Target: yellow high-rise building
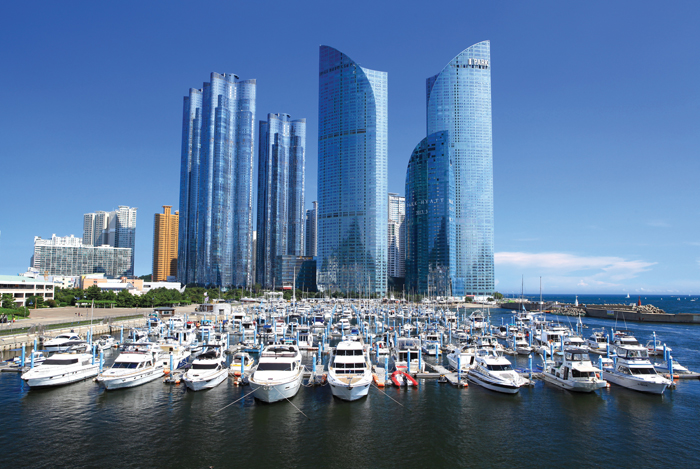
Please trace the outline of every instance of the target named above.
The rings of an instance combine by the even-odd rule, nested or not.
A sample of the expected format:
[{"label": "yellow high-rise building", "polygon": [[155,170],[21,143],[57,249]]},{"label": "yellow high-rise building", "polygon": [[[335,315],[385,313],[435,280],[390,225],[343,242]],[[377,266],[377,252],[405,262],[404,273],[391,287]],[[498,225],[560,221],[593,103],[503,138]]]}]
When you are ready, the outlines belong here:
[{"label": "yellow high-rise building", "polygon": [[163,206],[164,213],[155,213],[153,253],[153,268],[152,281],[166,281],[169,276],[173,277],[177,277],[178,236],[179,218],[179,212],[171,213],[171,206]]}]

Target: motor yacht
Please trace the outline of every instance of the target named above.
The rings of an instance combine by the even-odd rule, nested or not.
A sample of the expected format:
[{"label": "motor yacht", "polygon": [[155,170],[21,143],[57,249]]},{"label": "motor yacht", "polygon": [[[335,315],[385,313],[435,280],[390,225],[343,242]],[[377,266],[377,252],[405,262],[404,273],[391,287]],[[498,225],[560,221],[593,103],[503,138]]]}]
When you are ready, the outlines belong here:
[{"label": "motor yacht", "polygon": [[290,398],[296,395],[301,385],[303,374],[303,367],[301,363],[301,353],[296,345],[287,345],[273,344],[265,347],[261,353],[258,364],[249,380],[255,398],[270,403]]},{"label": "motor yacht", "polygon": [[511,362],[497,351],[484,349],[478,349],[476,352],[475,363],[473,367],[468,373],[468,380],[488,389],[502,393],[515,394],[526,382],[513,368]]},{"label": "motor yacht", "polygon": [[21,377],[30,387],[43,387],[63,385],[72,383],[96,376],[99,371],[99,364],[95,362],[94,358],[91,354],[83,353],[57,353],[44,360],[41,364],[22,374]]},{"label": "motor yacht", "polygon": [[110,390],[133,387],[155,380],[163,376],[164,372],[164,367],[162,363],[159,359],[159,351],[151,346],[147,347],[142,347],[134,346],[119,354],[111,367],[98,375],[97,382],[105,387],[105,389]]},{"label": "motor yacht", "polygon": [[117,347],[117,342],[112,336],[108,335],[101,335],[96,344],[99,351],[108,351],[116,347]]},{"label": "motor yacht", "polygon": [[431,356],[437,356],[439,353],[441,345],[440,336],[437,332],[431,331],[426,333],[423,341],[422,342],[422,349],[425,354]]},{"label": "motor yacht", "polygon": [[[392,356],[396,369],[404,372],[413,373],[423,372],[421,365],[424,367],[424,363],[420,363],[419,355],[421,347],[420,339],[416,338],[399,337],[397,343],[392,352]],[[410,369],[408,362],[410,356]]]},{"label": "motor yacht", "polygon": [[330,359],[327,378],[333,395],[343,400],[352,401],[359,399],[367,395],[372,379],[371,364],[369,354],[369,347],[364,345],[361,340],[343,340],[337,346]]},{"label": "motor yacht", "polygon": [[603,378],[608,381],[614,384],[638,391],[655,394],[662,394],[667,387],[672,384],[671,381],[658,374],[655,368],[648,359],[648,351],[645,346],[637,345],[617,345],[613,368],[604,368],[603,373]]},{"label": "motor yacht", "polygon": [[596,353],[605,353],[608,347],[608,339],[607,335],[603,329],[598,330],[594,330],[591,334],[586,341],[586,343],[590,351]]},{"label": "motor yacht", "polygon": [[78,334],[72,332],[58,335],[54,338],[48,340],[43,343],[43,351],[48,352],[64,352],[78,345],[86,344],[87,342],[81,338]]},{"label": "motor yacht", "polygon": [[[165,338],[157,343],[157,345],[160,349],[160,356],[158,359],[164,368],[170,372],[186,368],[190,363],[193,357],[188,347],[180,344],[176,341],[169,338]],[[171,369],[171,353],[172,355],[172,371]]]},{"label": "motor yacht", "polygon": [[568,349],[563,352],[556,352],[553,361],[549,362],[543,371],[544,380],[552,384],[571,391],[580,392],[592,392],[607,386],[607,382],[599,377],[603,371],[593,366],[586,349]]},{"label": "motor yacht", "polygon": [[232,361],[229,367],[229,375],[234,376],[243,376],[247,372],[251,370],[254,366],[254,360],[248,353],[244,352],[237,352],[234,356]]},{"label": "motor yacht", "polygon": [[467,344],[456,348],[446,356],[450,367],[455,370],[461,369],[463,371],[469,370],[474,365],[476,348],[472,345]]},{"label": "motor yacht", "polygon": [[190,368],[185,374],[183,379],[187,388],[191,390],[196,391],[213,388],[223,382],[228,376],[228,370],[225,364],[225,356],[222,352],[221,347],[215,346],[207,346],[206,350],[194,359]]}]

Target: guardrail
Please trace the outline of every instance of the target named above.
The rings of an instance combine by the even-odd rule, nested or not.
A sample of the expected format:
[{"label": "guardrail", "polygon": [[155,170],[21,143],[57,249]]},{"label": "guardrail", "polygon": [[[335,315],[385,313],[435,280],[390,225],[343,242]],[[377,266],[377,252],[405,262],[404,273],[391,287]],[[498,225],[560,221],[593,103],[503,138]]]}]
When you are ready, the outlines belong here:
[{"label": "guardrail", "polygon": [[91,319],[84,319],[68,321],[64,319],[60,320],[47,321],[28,323],[28,319],[13,323],[0,324],[0,336],[4,337],[21,334],[43,334],[45,331],[64,328],[88,326],[91,324],[95,325],[102,324],[111,324],[118,321],[145,318],[149,311],[135,313],[116,316],[107,316]]}]

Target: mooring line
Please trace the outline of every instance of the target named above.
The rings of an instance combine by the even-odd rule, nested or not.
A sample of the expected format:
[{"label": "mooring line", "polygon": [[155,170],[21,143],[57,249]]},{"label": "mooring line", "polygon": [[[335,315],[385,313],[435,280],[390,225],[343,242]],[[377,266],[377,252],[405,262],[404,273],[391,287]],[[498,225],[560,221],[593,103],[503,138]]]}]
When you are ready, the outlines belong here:
[{"label": "mooring line", "polygon": [[303,415],[309,420],[311,420],[310,418],[285,396],[275,387],[274,389],[283,397]]},{"label": "mooring line", "polygon": [[212,414],[210,414],[210,417],[222,411],[228,407],[238,402],[248,396],[254,393],[254,391],[251,391],[251,392],[240,398],[225,406]]},{"label": "mooring line", "polygon": [[387,392],[382,391],[373,383],[371,383],[374,388],[379,392],[393,401],[410,412],[412,412],[413,411],[409,408],[404,406],[404,405],[397,401],[386,393]]}]

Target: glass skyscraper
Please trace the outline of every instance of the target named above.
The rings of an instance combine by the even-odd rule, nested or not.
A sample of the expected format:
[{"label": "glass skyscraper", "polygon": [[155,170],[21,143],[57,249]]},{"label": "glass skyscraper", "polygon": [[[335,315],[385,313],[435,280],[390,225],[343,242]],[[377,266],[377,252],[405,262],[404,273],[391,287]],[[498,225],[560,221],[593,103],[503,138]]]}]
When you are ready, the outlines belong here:
[{"label": "glass skyscraper", "polygon": [[446,138],[454,171],[455,185],[455,241],[454,245],[455,265],[452,292],[454,296],[475,295],[491,295],[494,291],[494,225],[491,92],[490,41],[484,41],[467,48],[454,58],[439,74],[427,79],[427,136],[442,131],[448,131]]},{"label": "glass skyscraper", "polygon": [[237,75],[212,73],[210,83],[204,83],[201,90],[192,89],[184,101],[181,163],[178,275],[179,282],[226,286],[247,286],[251,283],[250,273],[252,265],[252,199],[253,151],[256,86],[256,80],[240,81]]},{"label": "glass skyscraper", "polygon": [[454,218],[455,214],[455,181],[449,148],[449,132],[443,131],[432,134],[421,141],[412,153],[406,175],[406,237],[405,286],[407,292],[443,296],[451,296],[455,270],[455,251],[452,247],[455,242]]},{"label": "glass skyscraper", "polygon": [[319,69],[319,135],[318,202],[317,277],[319,289],[323,291],[357,291],[385,294],[387,279],[387,164],[388,106],[387,73],[361,67],[344,54],[329,46],[321,46]]},{"label": "glass skyscraper", "polygon": [[288,114],[268,114],[268,120],[259,122],[257,218],[256,281],[266,288],[281,285],[281,278],[275,278],[277,269],[278,257],[283,255],[302,256],[304,252],[304,227],[305,223],[304,200],[306,125],[306,119],[292,120]]}]

